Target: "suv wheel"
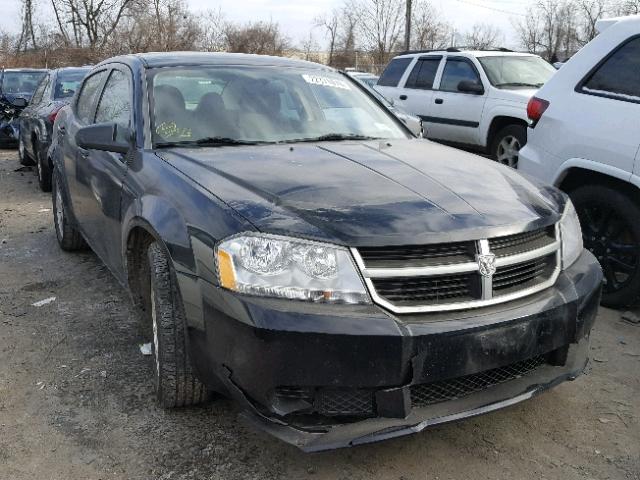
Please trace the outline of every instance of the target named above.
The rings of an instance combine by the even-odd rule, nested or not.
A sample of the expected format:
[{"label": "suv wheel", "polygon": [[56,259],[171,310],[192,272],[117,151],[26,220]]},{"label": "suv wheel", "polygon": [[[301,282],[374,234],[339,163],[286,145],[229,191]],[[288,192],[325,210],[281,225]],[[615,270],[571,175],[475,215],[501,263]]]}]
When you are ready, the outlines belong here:
[{"label": "suv wheel", "polygon": [[188,352],[187,335],[183,306],[175,274],[166,255],[158,243],[154,242],[149,247],[147,253],[150,276],[150,305],[153,334],[154,357],[155,363],[156,393],[158,401],[165,408],[180,407],[194,405],[205,401],[208,396],[207,388],[196,378]]},{"label": "suv wheel", "polygon": [[491,156],[495,161],[513,168],[517,168],[519,155],[519,151],[526,143],[527,138],[525,126],[513,124],[501,129],[494,137],[491,146]]},{"label": "suv wheel", "polygon": [[580,219],[585,247],[594,254],[602,266],[604,277],[602,305],[618,308],[636,304],[640,296],[640,222],[640,209],[636,203],[623,193],[610,187],[598,185],[586,185],[573,190],[570,195]]},{"label": "suv wheel", "polygon": [[48,159],[43,157],[40,150],[35,150],[36,154],[36,164],[37,168],[38,182],[40,187],[43,192],[50,192],[52,187],[51,182],[52,184],[51,174],[49,166]]},{"label": "suv wheel", "polygon": [[59,244],[62,249],[66,251],[74,251],[84,249],[86,244],[80,232],[70,223],[68,215],[68,209],[62,192],[60,175],[56,171],[54,173],[52,193],[52,197],[54,220],[56,235]]}]

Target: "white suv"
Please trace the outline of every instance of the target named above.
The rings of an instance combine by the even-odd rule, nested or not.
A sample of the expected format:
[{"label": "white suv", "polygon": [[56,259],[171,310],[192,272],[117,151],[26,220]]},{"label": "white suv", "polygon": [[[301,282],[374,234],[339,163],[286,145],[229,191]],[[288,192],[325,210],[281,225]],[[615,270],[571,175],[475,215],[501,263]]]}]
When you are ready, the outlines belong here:
[{"label": "white suv", "polygon": [[640,16],[601,20],[597,25],[599,35],[575,55],[532,99],[529,106],[531,126],[528,131],[529,143],[520,153],[519,170],[553,184],[569,193],[580,217],[585,247],[592,251],[601,263],[605,276],[603,303],[616,308],[636,303],[640,297],[640,134]]},{"label": "white suv", "polygon": [[467,51],[452,48],[442,51],[424,51],[405,54],[395,57],[388,65],[378,81],[376,89],[402,109],[422,118],[424,129],[428,138],[455,145],[471,147],[485,151],[500,162],[512,166],[517,165],[519,149],[526,143],[527,121],[526,107],[528,101],[535,93],[556,71],[554,67],[536,55],[516,53],[503,49],[496,51]]}]

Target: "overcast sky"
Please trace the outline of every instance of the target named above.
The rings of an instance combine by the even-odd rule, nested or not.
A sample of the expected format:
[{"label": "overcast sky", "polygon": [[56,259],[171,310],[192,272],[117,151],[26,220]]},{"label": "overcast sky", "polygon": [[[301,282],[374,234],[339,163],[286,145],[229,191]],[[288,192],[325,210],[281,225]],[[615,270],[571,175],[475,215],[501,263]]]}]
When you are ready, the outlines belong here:
[{"label": "overcast sky", "polygon": [[[280,23],[283,31],[296,43],[306,38],[312,28],[312,18],[342,4],[344,0],[186,0],[193,10],[216,9],[220,7],[228,19],[241,22],[272,19]],[[477,22],[491,23],[500,28],[505,34],[505,47],[518,47],[511,19],[523,17],[529,0],[431,0],[431,2],[459,32],[463,32]],[[0,29],[12,32],[20,31],[20,0],[0,0]],[[47,7],[51,0],[35,0],[41,6],[38,21],[45,20],[50,14]],[[315,36],[323,48],[325,47],[320,30],[315,30]]]}]

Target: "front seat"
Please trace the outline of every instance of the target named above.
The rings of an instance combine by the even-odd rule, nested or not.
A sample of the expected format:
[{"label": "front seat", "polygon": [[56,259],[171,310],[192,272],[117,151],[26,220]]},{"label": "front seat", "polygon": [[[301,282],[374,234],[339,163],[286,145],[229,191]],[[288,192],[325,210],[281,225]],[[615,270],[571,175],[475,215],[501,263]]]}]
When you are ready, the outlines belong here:
[{"label": "front seat", "polygon": [[186,109],[184,98],[182,94],[178,88],[168,85],[161,85],[155,87],[153,91],[154,113],[154,120],[153,133],[154,141],[174,141],[189,140],[193,138],[193,124],[190,113]]},{"label": "front seat", "polygon": [[210,92],[202,96],[194,113],[194,116],[198,125],[197,129],[200,137],[222,137],[237,138],[238,134],[237,130],[234,125],[232,117],[226,108],[224,101],[220,94],[214,92]]}]

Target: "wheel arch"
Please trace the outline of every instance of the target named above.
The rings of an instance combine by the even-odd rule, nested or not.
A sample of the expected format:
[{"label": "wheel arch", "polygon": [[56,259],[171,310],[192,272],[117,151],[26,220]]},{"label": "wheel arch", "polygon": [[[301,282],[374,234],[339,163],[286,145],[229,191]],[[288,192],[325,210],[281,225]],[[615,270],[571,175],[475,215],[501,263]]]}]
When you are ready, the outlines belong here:
[{"label": "wheel arch", "polygon": [[491,148],[495,136],[500,130],[509,125],[520,125],[526,128],[528,125],[527,121],[521,118],[509,115],[496,115],[492,120],[488,128],[485,138],[487,151]]},{"label": "wheel arch", "polygon": [[568,193],[580,186],[588,184],[604,185],[622,191],[635,201],[640,203],[640,190],[638,184],[633,183],[630,173],[599,164],[595,166],[591,165],[569,165],[558,175],[554,183],[560,189]]}]

